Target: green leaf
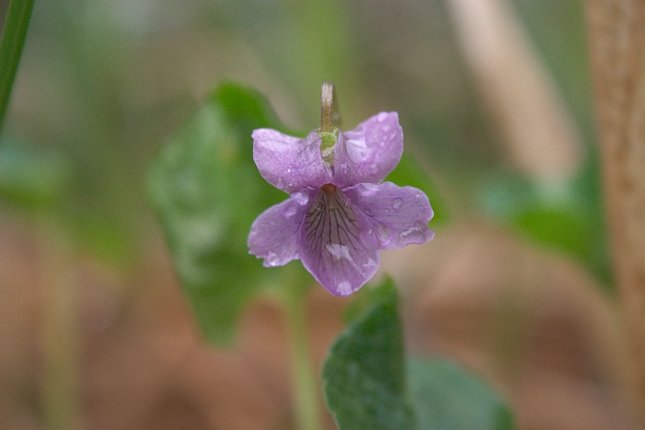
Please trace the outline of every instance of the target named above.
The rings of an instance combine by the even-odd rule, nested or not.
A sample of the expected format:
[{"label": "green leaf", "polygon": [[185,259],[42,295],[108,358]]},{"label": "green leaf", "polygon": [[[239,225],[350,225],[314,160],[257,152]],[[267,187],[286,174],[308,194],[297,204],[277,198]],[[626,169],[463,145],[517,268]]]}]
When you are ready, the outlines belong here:
[{"label": "green leaf", "polygon": [[573,180],[544,187],[529,180],[515,175],[501,174],[482,186],[480,197],[483,210],[488,214],[502,221],[518,233],[538,243],[567,254],[585,264],[604,282],[605,287],[610,288],[610,268],[608,262],[603,213],[600,196],[598,169],[592,159],[580,175]]},{"label": "green leaf", "polygon": [[162,225],[180,282],[191,303],[199,324],[208,339],[219,344],[231,342],[235,322],[245,304],[259,286],[262,267],[248,252],[246,241],[250,226],[255,217],[270,206],[284,199],[285,195],[264,182],[253,163],[251,131],[263,127],[279,128],[267,101],[256,92],[231,84],[223,84],[212,94],[162,150],[149,172],[148,183],[150,198]]},{"label": "green leaf", "polygon": [[377,430],[396,429],[415,429],[414,418],[408,397],[405,376],[401,326],[397,310],[397,298],[396,291],[391,281],[387,281],[370,294],[372,302],[334,342],[324,366],[323,374],[325,397],[328,406],[340,430],[365,429]]},{"label": "green leaf", "polygon": [[509,430],[514,428],[512,414],[501,397],[485,383],[468,372],[460,366],[450,361],[437,359],[429,360],[413,359],[408,362],[408,378],[410,382],[410,388],[420,429],[435,430]]},{"label": "green leaf", "polygon": [[351,305],[347,316],[350,320],[349,327],[335,340],[323,369],[324,392],[329,410],[333,415],[340,430],[368,429],[445,430],[510,430],[514,427],[512,414],[500,396],[482,381],[459,366],[446,360],[411,360],[405,363],[400,320],[398,315],[396,290],[390,280],[375,289],[364,288],[357,299]]},{"label": "green leaf", "polygon": [[[353,323],[356,319],[365,315],[374,305],[391,299],[392,289],[381,286],[374,289],[370,284],[368,286],[359,290],[352,295],[352,300],[345,308],[343,314],[343,319],[348,325]],[[389,279],[385,283],[391,283],[393,282]]]},{"label": "green leaf", "polygon": [[519,232],[536,241],[564,251],[571,255],[584,257],[594,240],[591,229],[590,219],[580,198],[580,193],[573,194],[568,185],[562,184],[555,193],[544,192],[535,184],[526,179],[510,176],[500,176],[485,186],[482,195],[484,210],[495,217],[502,220]]}]

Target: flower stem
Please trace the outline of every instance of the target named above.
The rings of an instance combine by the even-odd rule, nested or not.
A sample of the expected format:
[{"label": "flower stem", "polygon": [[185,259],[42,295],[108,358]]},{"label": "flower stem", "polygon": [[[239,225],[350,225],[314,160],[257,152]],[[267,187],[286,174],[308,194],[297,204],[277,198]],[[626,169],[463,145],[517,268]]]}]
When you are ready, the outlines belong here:
[{"label": "flower stem", "polygon": [[0,131],[2,130],[5,116],[13,85],[14,80],[21,55],[33,7],[34,0],[10,0],[6,18],[0,38]]},{"label": "flower stem", "polygon": [[336,95],[334,85],[332,82],[323,82],[321,90],[321,126],[320,130],[323,132],[330,132],[334,130],[334,128],[339,128],[341,119]]},{"label": "flower stem", "polygon": [[295,284],[287,289],[285,300],[288,326],[291,332],[291,361],[293,394],[295,405],[295,422],[297,430],[322,430],[320,419],[321,415],[319,410],[318,387],[314,373],[308,344],[306,315],[305,306],[307,289]]}]

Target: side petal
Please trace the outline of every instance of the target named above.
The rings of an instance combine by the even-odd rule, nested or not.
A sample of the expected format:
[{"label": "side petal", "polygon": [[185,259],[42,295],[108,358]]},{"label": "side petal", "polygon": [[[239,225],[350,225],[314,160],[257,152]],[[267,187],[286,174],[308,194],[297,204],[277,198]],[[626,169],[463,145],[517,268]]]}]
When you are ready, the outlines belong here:
[{"label": "side petal", "polygon": [[342,139],[337,143],[334,158],[334,183],[342,187],[350,186],[359,183],[379,183],[394,169],[400,160],[403,150],[403,132],[398,119],[398,114],[394,112],[389,113],[383,112],[368,119],[360,124],[353,130],[341,133]]},{"label": "side petal", "polygon": [[316,132],[310,133],[305,139],[301,139],[286,135],[271,129],[257,129],[252,133],[253,143],[253,158],[260,173],[268,183],[290,194],[294,192],[303,190],[307,187],[318,187],[330,181],[331,176],[322,158],[320,151],[321,140]]},{"label": "side petal", "polygon": [[299,257],[298,248],[299,248],[300,230],[308,200],[307,193],[296,193],[285,201],[269,208],[259,215],[253,223],[247,241],[249,253],[265,260],[262,264],[266,267],[281,266]]},{"label": "side petal", "polygon": [[305,215],[301,233],[301,248],[300,257],[305,267],[325,289],[334,295],[341,296],[349,295],[364,285],[375,273],[379,264],[379,258],[376,246],[372,246],[366,235],[368,225],[362,214],[353,207],[338,188],[330,192],[321,190],[312,201]]},{"label": "side petal", "polygon": [[369,220],[382,249],[403,247],[410,244],[422,244],[432,239],[435,234],[426,226],[434,214],[427,197],[421,190],[409,186],[401,187],[389,182],[379,184],[359,184],[344,190],[346,196]]}]

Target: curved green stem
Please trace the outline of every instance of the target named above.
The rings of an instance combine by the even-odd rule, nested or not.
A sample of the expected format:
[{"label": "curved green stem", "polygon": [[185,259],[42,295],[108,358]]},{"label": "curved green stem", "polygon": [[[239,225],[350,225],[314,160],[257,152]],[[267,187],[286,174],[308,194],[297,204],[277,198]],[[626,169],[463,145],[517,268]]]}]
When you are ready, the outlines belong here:
[{"label": "curved green stem", "polygon": [[0,133],[4,124],[4,120],[12,89],[17,69],[20,59],[33,7],[34,0],[10,0],[6,18],[0,38]]},{"label": "curved green stem", "polygon": [[291,363],[293,381],[292,383],[296,414],[296,428],[300,430],[322,430],[320,419],[319,400],[317,395],[319,388],[315,378],[308,345],[305,301],[307,289],[296,286],[291,286],[286,293],[285,304],[289,328],[291,332],[291,352],[292,356]]}]

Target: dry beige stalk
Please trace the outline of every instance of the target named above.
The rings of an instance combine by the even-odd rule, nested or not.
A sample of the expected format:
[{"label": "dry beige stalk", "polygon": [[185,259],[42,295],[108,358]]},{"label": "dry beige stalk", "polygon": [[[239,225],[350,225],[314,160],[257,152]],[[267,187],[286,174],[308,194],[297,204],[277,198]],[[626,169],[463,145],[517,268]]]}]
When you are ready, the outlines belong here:
[{"label": "dry beige stalk", "polygon": [[594,85],[596,113],[601,145],[604,187],[612,242],[615,273],[625,315],[630,325],[635,356],[639,367],[640,379],[637,384],[641,394],[641,405],[645,405],[645,0],[590,0],[586,3]]},{"label": "dry beige stalk", "polygon": [[563,105],[547,72],[537,57],[511,8],[505,0],[448,0],[457,34],[483,100],[489,112],[493,115],[511,159],[517,168],[540,183],[558,183],[571,177],[579,167],[582,157],[580,139],[571,117]]}]

